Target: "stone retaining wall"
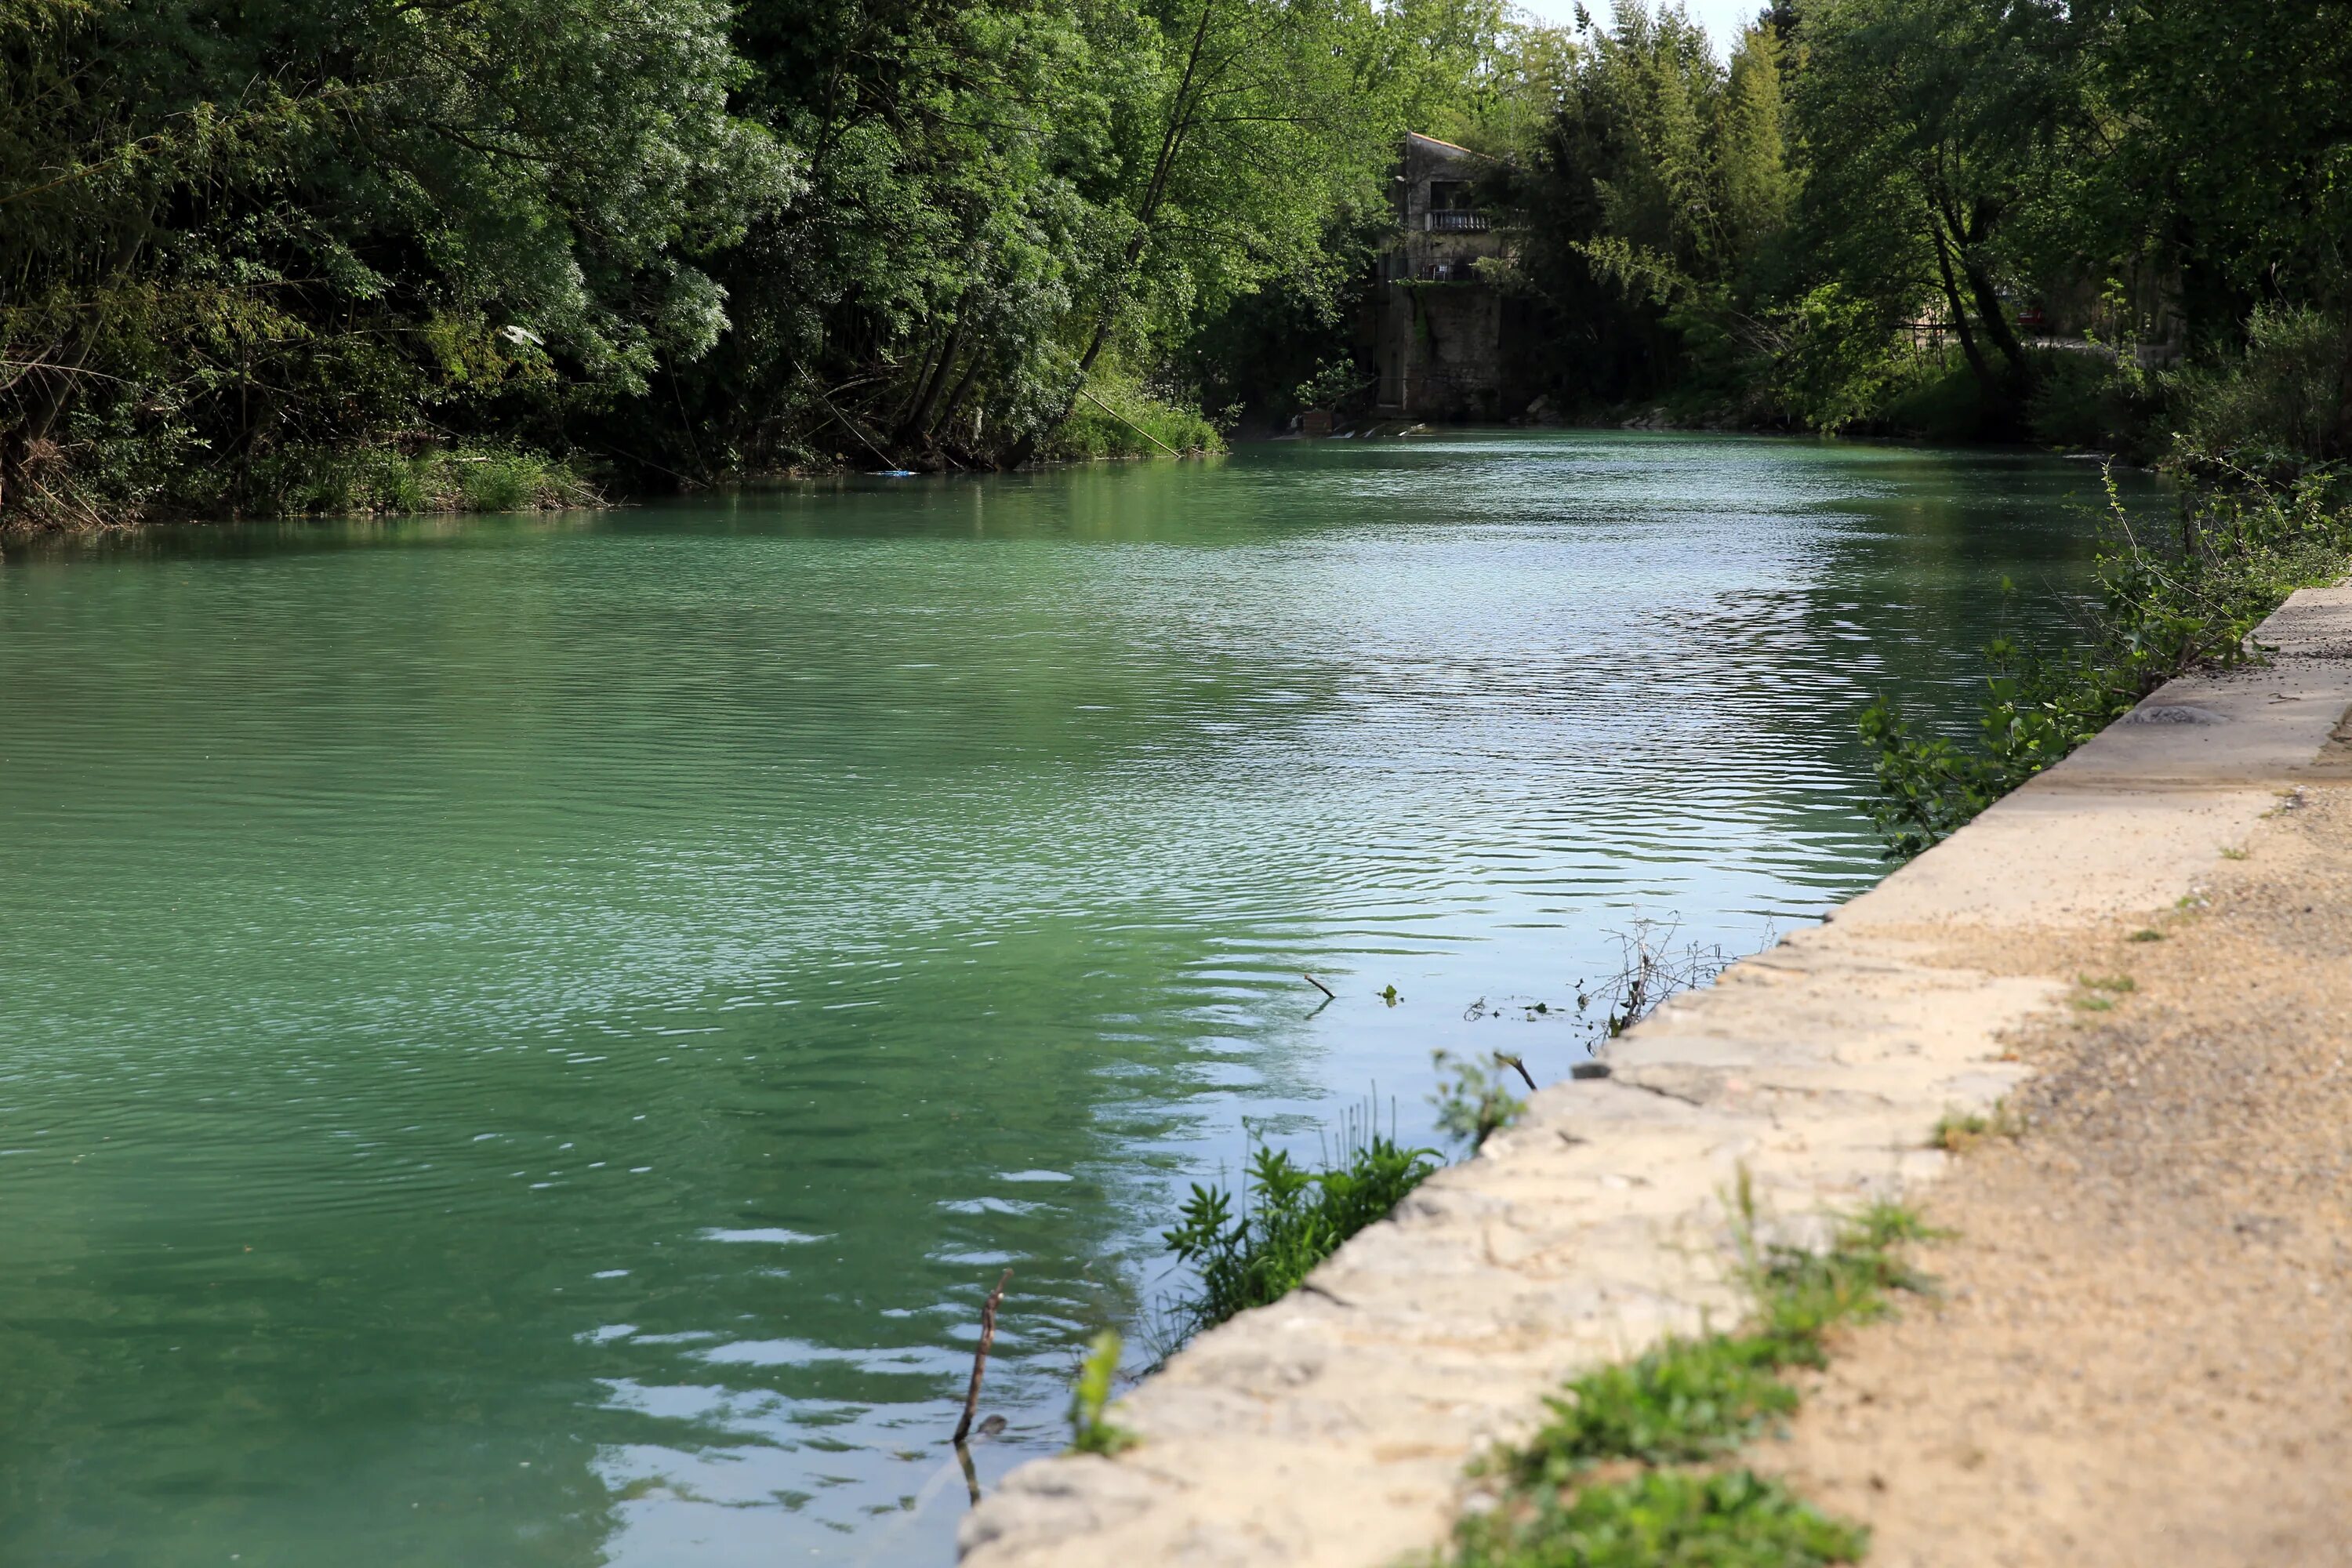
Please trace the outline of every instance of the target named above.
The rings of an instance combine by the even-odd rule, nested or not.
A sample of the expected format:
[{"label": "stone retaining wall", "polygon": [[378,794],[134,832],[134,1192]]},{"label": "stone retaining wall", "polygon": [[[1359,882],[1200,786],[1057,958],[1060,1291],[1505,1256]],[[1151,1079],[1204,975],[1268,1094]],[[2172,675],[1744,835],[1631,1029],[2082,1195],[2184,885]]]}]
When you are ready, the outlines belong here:
[{"label": "stone retaining wall", "polygon": [[1382,1567],[1444,1539],[1466,1460],[1540,1418],[1543,1397],[1582,1369],[1737,1317],[1726,1198],[1744,1168],[1766,1213],[1800,1236],[1873,1197],[1898,1195],[1936,1176],[1947,1157],[1926,1145],[1943,1112],[1986,1109],[2018,1080],[2002,1034],[2073,989],[2071,973],[1992,974],[1938,958],[1990,935],[2030,955],[2034,933],[2151,914],[2195,894],[2200,876],[2307,771],[2352,768],[2352,588],[2299,592],[2257,635],[2280,652],[2267,668],[2172,682],[2110,730],[1832,918],[1728,970],[1713,989],[1678,998],[1601,1052],[1609,1074],[1547,1087],[1475,1159],[1434,1175],[1388,1220],[1353,1239],[1290,1297],[1206,1333],[1113,1409],[1144,1444],[1115,1459],[1064,1456],[1023,1466],[966,1522],[961,1542],[966,1568],[1142,1568],[1146,1564]]}]

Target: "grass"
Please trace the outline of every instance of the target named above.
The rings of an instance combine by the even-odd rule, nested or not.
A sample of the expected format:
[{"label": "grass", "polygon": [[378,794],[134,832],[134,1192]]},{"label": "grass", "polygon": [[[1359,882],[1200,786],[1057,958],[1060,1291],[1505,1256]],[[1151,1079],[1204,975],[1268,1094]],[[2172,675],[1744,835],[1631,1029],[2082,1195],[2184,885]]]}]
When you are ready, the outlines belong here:
[{"label": "grass", "polygon": [[1858,1562],[1866,1547],[1866,1532],[1811,1509],[1778,1483],[1742,1470],[1718,1474],[1652,1471],[1622,1483],[1588,1488],[1544,1502],[1530,1521],[1512,1518],[1500,1510],[1467,1521],[1457,1534],[1457,1568],[1801,1568]]},{"label": "grass", "polygon": [[1598,1369],[1574,1380],[1552,1404],[1552,1416],[1528,1443],[1490,1455],[1475,1471],[1497,1485],[1490,1504],[1458,1523],[1448,1568],[1798,1568],[1858,1562],[1867,1544],[1866,1531],[1813,1510],[1778,1483],[1725,1463],[1725,1457],[1797,1409],[1800,1393],[1781,1373],[1823,1362],[1826,1337],[1836,1326],[1885,1316],[1896,1292],[1925,1292],[1930,1283],[1906,1262],[1901,1249],[1935,1234],[1907,1207],[1878,1204],[1844,1223],[1824,1252],[1758,1242],[1752,1200],[1743,1178],[1739,1199],[1742,1274],[1756,1300],[1745,1330],[1667,1342],[1629,1363]]},{"label": "grass", "polygon": [[1105,1330],[1095,1336],[1074,1384],[1069,1416],[1072,1432],[1071,1451],[1109,1457],[1136,1445],[1140,1439],[1106,1419],[1105,1411],[1121,1357],[1124,1341],[1116,1331]]},{"label": "grass", "polygon": [[1990,1113],[1948,1111],[1939,1119],[1929,1138],[1930,1146],[1955,1154],[1964,1153],[1991,1139],[2021,1137],[2024,1130],[2023,1120],[2003,1101],[1996,1103]]},{"label": "grass", "polygon": [[1517,1484],[1562,1486],[1599,1462],[1628,1458],[1652,1465],[1696,1462],[1721,1453],[1761,1431],[1769,1420],[1794,1413],[1797,1392],[1776,1374],[1787,1362],[1780,1343],[1765,1336],[1717,1336],[1667,1342],[1630,1363],[1605,1367],[1580,1376],[1552,1405],[1553,1416],[1528,1445],[1509,1457],[1505,1470]]},{"label": "grass", "polygon": [[564,462],[520,448],[475,446],[408,454],[384,447],[290,449],[253,464],[248,480],[251,495],[245,508],[255,514],[284,517],[471,511],[511,511],[594,505],[600,499],[593,486]]},{"label": "grass", "polygon": [[2104,1012],[2113,1010],[2119,996],[2137,991],[2136,982],[2128,975],[2099,977],[2078,973],[2077,982],[2078,991],[2069,998],[2070,1005],[2082,1012]]}]

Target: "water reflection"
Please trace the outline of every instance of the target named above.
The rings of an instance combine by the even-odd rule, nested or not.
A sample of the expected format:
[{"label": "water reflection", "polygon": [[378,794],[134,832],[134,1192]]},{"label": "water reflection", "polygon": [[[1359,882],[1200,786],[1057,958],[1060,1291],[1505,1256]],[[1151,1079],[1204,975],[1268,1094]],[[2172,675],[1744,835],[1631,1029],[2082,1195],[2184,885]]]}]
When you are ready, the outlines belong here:
[{"label": "water reflection", "polygon": [[[192,531],[37,552],[0,571],[1,849],[0,1177],[0,1538],[43,1563],[943,1562],[964,1487],[947,1447],[984,1292],[1013,1267],[984,1407],[1011,1425],[974,1452],[983,1483],[1055,1437],[1074,1346],[1143,1305],[1171,1189],[1239,1156],[1242,1116],[1297,1135],[1375,1086],[1418,1132],[1430,1048],[1503,1043],[1557,1077],[1579,1049],[1569,999],[1634,915],[1678,913],[1691,938],[1743,950],[1874,877],[1852,713],[1882,689],[1957,718],[1991,631],[2055,626],[2081,574],[2096,473],[2042,459],[1706,437],[1537,434],[1245,451],[1229,459],[973,481],[844,482],[595,516]],[[1546,999],[1559,1013],[1465,1012],[1479,996]]]}]

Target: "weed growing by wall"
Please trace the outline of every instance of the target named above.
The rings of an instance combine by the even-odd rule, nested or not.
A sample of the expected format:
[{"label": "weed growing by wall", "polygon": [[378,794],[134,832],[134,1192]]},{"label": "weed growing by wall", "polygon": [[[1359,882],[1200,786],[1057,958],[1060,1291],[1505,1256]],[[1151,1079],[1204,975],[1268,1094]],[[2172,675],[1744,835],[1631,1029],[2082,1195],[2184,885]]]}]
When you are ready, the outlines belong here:
[{"label": "weed growing by wall", "polygon": [[1241,1183],[1239,1203],[1221,1185],[1194,1184],[1178,1225],[1162,1234],[1168,1248],[1197,1271],[1197,1284],[1168,1307],[1165,1349],[1171,1352],[1197,1332],[1286,1295],[1349,1237],[1382,1217],[1441,1164],[1433,1150],[1404,1148],[1365,1118],[1349,1120],[1335,1156],[1318,1171],[1300,1166],[1285,1152],[1259,1146]]},{"label": "weed growing by wall", "polygon": [[1095,1335],[1073,1387],[1069,1415],[1072,1431],[1071,1451],[1109,1457],[1135,1445],[1137,1437],[1108,1420],[1105,1415],[1123,1349],[1122,1337],[1114,1330],[1105,1330]]},{"label": "weed growing by wall", "polygon": [[1743,1331],[1668,1342],[1630,1363],[1601,1368],[1574,1380],[1551,1405],[1552,1416],[1528,1442],[1488,1455],[1473,1470],[1490,1488],[1461,1522],[1442,1568],[1648,1568],[1664,1563],[1706,1564],[1709,1568],[1806,1568],[1860,1561],[1867,1532],[1811,1508],[1776,1482],[1725,1463],[1726,1456],[1798,1408],[1799,1392],[1780,1375],[1790,1367],[1820,1364],[1830,1329],[1887,1313],[1893,1293],[1926,1288],[1898,1249],[1930,1234],[1913,1212],[1894,1205],[1874,1205],[1844,1226],[1825,1253],[1756,1242],[1752,1203],[1743,1184],[1740,1199],[1743,1269],[1757,1302],[1749,1325]]}]

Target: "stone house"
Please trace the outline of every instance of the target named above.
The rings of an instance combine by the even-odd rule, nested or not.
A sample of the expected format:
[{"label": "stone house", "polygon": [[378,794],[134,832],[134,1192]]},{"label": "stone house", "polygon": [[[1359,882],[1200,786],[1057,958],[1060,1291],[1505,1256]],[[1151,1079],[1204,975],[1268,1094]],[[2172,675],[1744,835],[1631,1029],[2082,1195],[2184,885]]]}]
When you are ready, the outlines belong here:
[{"label": "stone house", "polygon": [[1377,379],[1375,399],[1380,414],[1417,418],[1492,420],[1517,413],[1527,398],[1514,395],[1517,377],[1506,352],[1507,331],[1520,314],[1520,303],[1479,273],[1478,261],[1503,256],[1502,237],[1474,204],[1475,182],[1488,160],[1469,149],[1418,133],[1407,133],[1391,188],[1398,226],[1395,246],[1381,257],[1364,327]]}]

